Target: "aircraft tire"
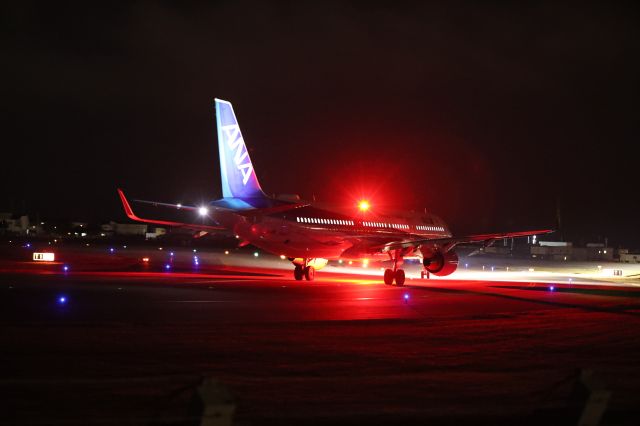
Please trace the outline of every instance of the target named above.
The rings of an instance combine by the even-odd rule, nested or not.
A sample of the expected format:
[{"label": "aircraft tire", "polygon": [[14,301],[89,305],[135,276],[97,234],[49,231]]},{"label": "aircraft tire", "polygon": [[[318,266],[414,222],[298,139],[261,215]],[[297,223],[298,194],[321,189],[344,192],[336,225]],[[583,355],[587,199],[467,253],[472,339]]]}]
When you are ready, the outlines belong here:
[{"label": "aircraft tire", "polygon": [[294,278],[299,281],[303,279],[303,274],[304,276],[303,270],[300,266],[296,266],[293,273],[294,273]]},{"label": "aircraft tire", "polygon": [[395,272],[395,281],[397,286],[403,286],[405,282],[405,273],[403,269],[397,269]]},{"label": "aircraft tire", "polygon": [[389,269],[386,269],[384,273],[384,283],[387,285],[391,285],[393,284],[394,274],[393,270]]},{"label": "aircraft tire", "polygon": [[315,268],[311,266],[307,266],[304,271],[304,275],[307,281],[313,281],[315,277]]}]

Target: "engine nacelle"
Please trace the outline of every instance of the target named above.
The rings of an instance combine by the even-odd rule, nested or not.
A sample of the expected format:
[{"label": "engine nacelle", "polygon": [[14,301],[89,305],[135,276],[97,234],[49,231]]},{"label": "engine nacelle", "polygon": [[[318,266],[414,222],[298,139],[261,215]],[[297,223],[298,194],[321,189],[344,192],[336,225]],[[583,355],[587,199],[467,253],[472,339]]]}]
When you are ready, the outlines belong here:
[{"label": "engine nacelle", "polygon": [[[312,266],[315,270],[319,270],[326,266],[328,262],[328,259],[318,258],[312,258],[307,260],[307,266]],[[291,261],[296,265],[300,265],[300,266],[304,265],[304,259],[302,258],[295,258]]]},{"label": "engine nacelle", "polygon": [[432,274],[438,276],[446,276],[451,274],[456,271],[458,264],[458,256],[452,249],[451,251],[444,253],[437,251],[433,253],[431,257],[423,257],[423,263],[427,271]]}]

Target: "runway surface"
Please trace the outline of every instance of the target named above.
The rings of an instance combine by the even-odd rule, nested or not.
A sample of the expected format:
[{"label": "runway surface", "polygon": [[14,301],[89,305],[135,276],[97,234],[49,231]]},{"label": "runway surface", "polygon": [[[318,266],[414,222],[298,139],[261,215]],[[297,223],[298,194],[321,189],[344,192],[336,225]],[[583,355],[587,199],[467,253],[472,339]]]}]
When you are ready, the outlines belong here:
[{"label": "runway surface", "polygon": [[76,267],[65,273],[57,265],[45,267],[24,262],[5,263],[0,276],[0,318],[3,336],[0,389],[7,415],[0,420],[4,424],[188,424],[185,419],[196,419],[199,411],[192,403],[196,386],[203,377],[214,377],[235,395],[235,424],[363,424],[367,423],[428,424],[576,424],[581,404],[577,392],[577,369],[591,369],[612,393],[602,424],[637,424],[640,389],[640,293],[633,287],[571,286],[518,282],[462,281],[411,281],[401,288],[382,285],[377,277],[319,272],[314,283],[292,281],[289,271],[224,267],[193,270],[130,267],[93,270]]}]

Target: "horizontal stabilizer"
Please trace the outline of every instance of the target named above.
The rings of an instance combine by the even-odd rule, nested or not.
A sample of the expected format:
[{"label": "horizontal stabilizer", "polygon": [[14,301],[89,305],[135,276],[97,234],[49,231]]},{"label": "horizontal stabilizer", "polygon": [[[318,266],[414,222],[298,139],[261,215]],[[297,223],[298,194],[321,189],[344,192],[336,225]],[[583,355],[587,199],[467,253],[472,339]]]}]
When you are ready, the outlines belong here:
[{"label": "horizontal stabilizer", "polygon": [[133,198],[132,202],[136,203],[149,204],[155,207],[164,207],[173,208],[177,210],[198,211],[200,207],[179,204],[175,204],[167,203],[153,201],[134,199]]},{"label": "horizontal stabilizer", "polygon": [[253,216],[258,215],[262,216],[272,214],[284,212],[308,206],[311,204],[300,203],[295,204],[288,204],[272,207],[251,209],[240,211],[237,213],[246,216]]},{"label": "horizontal stabilizer", "polygon": [[[131,220],[146,223],[165,226],[180,227],[190,229],[206,231],[217,231],[226,230],[226,228],[215,226],[199,224],[188,223],[169,221],[142,218],[138,217],[133,211],[122,190],[118,188],[118,192],[126,214]],[[167,204],[165,203],[155,203],[158,204]]]}]

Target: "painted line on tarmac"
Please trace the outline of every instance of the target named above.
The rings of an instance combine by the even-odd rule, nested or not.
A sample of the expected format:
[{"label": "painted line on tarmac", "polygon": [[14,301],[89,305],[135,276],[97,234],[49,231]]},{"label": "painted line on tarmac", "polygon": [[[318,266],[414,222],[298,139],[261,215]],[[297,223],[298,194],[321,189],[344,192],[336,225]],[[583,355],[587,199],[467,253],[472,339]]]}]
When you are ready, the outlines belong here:
[{"label": "painted line on tarmac", "polygon": [[260,279],[252,278],[248,278],[246,279],[236,279],[214,280],[209,280],[187,281],[180,283],[182,284],[210,284],[236,282],[258,282],[262,281]]}]

